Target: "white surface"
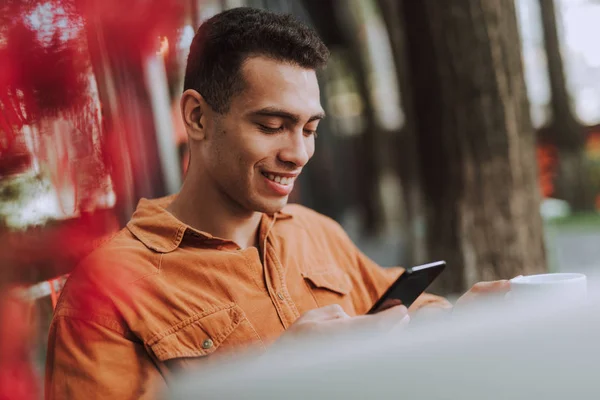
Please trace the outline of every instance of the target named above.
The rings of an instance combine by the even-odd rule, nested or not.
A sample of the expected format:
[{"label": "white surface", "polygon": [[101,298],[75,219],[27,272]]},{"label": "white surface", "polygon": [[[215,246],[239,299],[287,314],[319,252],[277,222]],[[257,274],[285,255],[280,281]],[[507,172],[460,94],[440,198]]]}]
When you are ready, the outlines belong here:
[{"label": "white surface", "polygon": [[553,285],[572,284],[576,282],[586,282],[586,275],[579,273],[549,273],[545,274],[529,275],[525,276],[521,275],[511,280],[511,285],[525,286]]},{"label": "white surface", "polygon": [[373,332],[358,332],[354,335],[329,342],[307,342],[286,351],[202,370],[180,380],[169,398],[180,399],[382,399],[600,399],[600,338],[600,301],[597,283],[590,277],[589,302],[583,305],[566,301],[537,299],[515,308],[506,300],[483,304],[439,319],[412,323],[407,330],[386,336]]},{"label": "white surface", "polygon": [[548,274],[543,274],[514,277],[510,282],[511,287],[510,298],[514,300],[529,300],[530,296],[535,296],[539,297],[544,296],[548,298],[547,301],[551,301],[555,299],[575,301],[586,299],[587,291],[587,280],[586,275],[579,273],[552,273]]}]

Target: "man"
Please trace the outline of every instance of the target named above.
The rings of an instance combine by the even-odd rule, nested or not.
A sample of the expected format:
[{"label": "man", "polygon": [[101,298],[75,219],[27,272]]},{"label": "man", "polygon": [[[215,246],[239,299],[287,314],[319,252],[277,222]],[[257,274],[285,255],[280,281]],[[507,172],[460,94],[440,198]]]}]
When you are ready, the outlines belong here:
[{"label": "man", "polygon": [[[179,195],[153,201],[142,199],[127,227],[89,256],[73,273],[63,291],[50,329],[46,381],[46,398],[149,398],[158,385],[168,382],[173,371],[206,362],[220,355],[243,350],[263,350],[280,337],[289,339],[316,332],[327,334],[361,325],[406,323],[407,309],[401,305],[372,316],[363,315],[400,273],[399,269],[381,269],[359,251],[336,222],[301,206],[285,204],[298,176],[313,154],[318,123],[324,117],[315,70],[325,65],[329,51],[314,32],[292,18],[254,9],[240,8],[223,12],[205,22],[199,29],[190,48],[180,109],[189,140],[192,161]],[[414,305],[414,310],[426,307],[450,307],[445,299],[425,293]]]}]

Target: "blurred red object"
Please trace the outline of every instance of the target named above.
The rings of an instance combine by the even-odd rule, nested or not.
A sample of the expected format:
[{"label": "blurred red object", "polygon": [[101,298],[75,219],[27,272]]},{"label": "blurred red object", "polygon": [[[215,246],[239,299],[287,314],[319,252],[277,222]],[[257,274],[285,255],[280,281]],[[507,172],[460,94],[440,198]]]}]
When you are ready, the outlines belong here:
[{"label": "blurred red object", "polygon": [[[119,228],[119,222],[114,210],[84,204],[89,203],[81,189],[92,188],[104,175],[103,160],[136,157],[136,152],[121,154],[129,149],[109,144],[124,142],[123,137],[134,134],[133,129],[115,130],[115,126],[139,126],[109,119],[127,119],[129,109],[118,106],[137,99],[137,92],[117,93],[115,99],[105,95],[107,82],[118,82],[117,76],[127,79],[132,75],[141,76],[140,69],[146,56],[158,51],[161,38],[174,36],[182,21],[185,2],[178,0],[48,0],[43,2],[27,0],[4,0],[0,7],[0,178],[21,173],[30,168],[34,160],[48,170],[55,188],[77,186],[75,203],[79,209],[79,217],[66,220],[55,220],[23,230],[0,230],[0,264],[5,272],[0,279],[0,399],[40,399],[39,379],[31,362],[33,342],[38,322],[28,301],[5,292],[6,284],[15,281],[33,283],[69,272],[77,262],[97,245],[97,240]],[[121,170],[112,168],[113,180],[117,179]],[[103,132],[92,139],[91,132],[99,132],[101,125]],[[56,303],[57,293],[51,292],[52,304]],[[99,95],[105,108],[99,113]],[[70,168],[76,172],[73,178],[69,176]]]},{"label": "blurred red object", "polygon": [[79,0],[81,11],[94,34],[102,33],[102,42],[110,44],[110,57],[120,59],[125,63],[158,51],[160,47],[160,38],[174,34],[180,26],[185,10],[183,1],[177,0],[132,0],[125,2],[121,0],[93,0],[85,1]]},{"label": "blurred red object", "polygon": [[549,198],[554,192],[554,185],[553,181],[556,173],[557,161],[556,148],[551,145],[537,145],[537,157],[539,180],[540,187],[543,198]]},{"label": "blurred red object", "polygon": [[33,316],[33,304],[12,294],[8,294],[4,290],[0,301],[0,400],[27,400],[40,398],[39,378],[33,369],[31,349],[35,339],[36,327]]},{"label": "blurred red object", "polygon": [[[0,241],[4,247],[0,254],[0,265],[12,271],[12,281],[32,284],[71,272],[73,267],[104,240],[119,229],[119,222],[113,210],[98,210],[91,214],[84,214],[80,217],[62,221],[56,221],[45,226],[31,227],[24,231],[8,231],[0,232]],[[28,280],[32,276],[36,277],[34,281]]]},{"label": "blurred red object", "polygon": [[24,142],[16,140],[13,138],[9,138],[7,133],[2,131],[0,134],[4,136],[0,139],[0,179],[3,177],[14,175],[21,173],[28,169],[31,165],[32,157],[27,147]]},{"label": "blurred red object", "polygon": [[3,61],[0,70],[0,101],[4,115],[0,120],[0,128],[4,132],[18,131],[25,125],[35,124],[43,117],[57,116],[61,111],[72,111],[82,108],[87,101],[87,74],[89,66],[88,58],[81,43],[81,37],[62,38],[58,29],[50,39],[42,37],[22,20],[26,16],[15,16],[13,23],[4,34],[4,46],[0,47],[0,57]]}]

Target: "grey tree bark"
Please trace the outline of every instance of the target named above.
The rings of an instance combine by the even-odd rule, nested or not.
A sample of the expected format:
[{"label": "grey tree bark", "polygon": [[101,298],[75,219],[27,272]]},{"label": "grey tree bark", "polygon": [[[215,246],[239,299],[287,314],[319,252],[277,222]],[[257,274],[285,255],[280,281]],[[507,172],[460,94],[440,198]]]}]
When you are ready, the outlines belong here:
[{"label": "grey tree bark", "polygon": [[360,49],[362,44],[356,31],[357,27],[350,14],[347,2],[337,0],[334,4],[341,33],[348,50],[345,54],[357,77],[358,90],[364,106],[363,115],[365,119],[364,129],[356,139],[355,144],[356,167],[354,171],[359,189],[357,194],[362,213],[363,230],[369,235],[377,234],[382,228],[384,224],[382,212],[382,203],[379,188],[379,177],[381,173],[380,151],[382,147],[382,131],[376,122],[375,107],[369,94],[368,72]]},{"label": "grey tree bark", "polygon": [[405,261],[411,265],[424,263],[427,259],[425,238],[423,232],[424,212],[419,164],[419,153],[417,149],[417,134],[414,118],[410,117],[414,115],[413,103],[410,95],[411,91],[410,77],[407,70],[406,51],[406,39],[403,25],[404,13],[402,3],[395,0],[378,0],[378,4],[386,26],[391,44],[399,89],[402,96],[402,105],[404,113],[409,116],[406,120],[404,125],[397,135],[397,139],[393,151],[395,158],[395,163],[401,183],[403,196],[404,212],[403,224],[406,231],[407,244]]},{"label": "grey tree bark", "polygon": [[521,51],[513,0],[403,0],[412,88],[421,169],[423,192],[426,210],[428,255],[433,259],[445,259],[450,267],[439,279],[434,289],[443,293],[461,292],[477,281],[510,278],[516,275],[544,272],[546,268],[535,152],[535,136],[531,124],[522,68]]}]

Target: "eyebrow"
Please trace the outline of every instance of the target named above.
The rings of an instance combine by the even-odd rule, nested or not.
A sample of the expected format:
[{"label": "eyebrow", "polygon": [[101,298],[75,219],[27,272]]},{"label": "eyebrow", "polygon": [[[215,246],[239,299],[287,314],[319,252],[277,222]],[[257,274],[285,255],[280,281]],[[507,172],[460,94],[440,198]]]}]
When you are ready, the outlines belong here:
[{"label": "eyebrow", "polygon": [[[272,107],[267,107],[250,113],[251,116],[257,116],[276,117],[283,118],[289,120],[295,124],[299,123],[300,119],[299,115],[288,112],[284,110]],[[311,116],[307,121],[310,122],[323,119],[326,116],[324,112],[322,112]]]}]

